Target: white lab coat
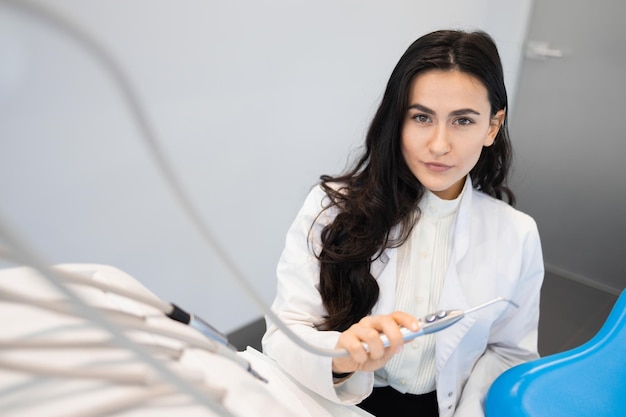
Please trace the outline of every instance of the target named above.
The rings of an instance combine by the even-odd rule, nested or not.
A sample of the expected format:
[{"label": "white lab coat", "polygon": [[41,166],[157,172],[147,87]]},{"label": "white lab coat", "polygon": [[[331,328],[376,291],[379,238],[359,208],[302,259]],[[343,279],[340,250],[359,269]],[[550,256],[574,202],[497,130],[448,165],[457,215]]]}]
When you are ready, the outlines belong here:
[{"label": "white lab coat", "polygon": [[[483,417],[483,401],[489,387],[499,374],[514,365],[537,357],[537,335],[539,312],[539,294],[544,274],[542,254],[538,231],[533,219],[504,203],[469,187],[462,197],[453,231],[453,248],[439,303],[439,309],[466,309],[500,296],[509,298],[519,305],[518,309],[506,303],[500,303],[466,316],[456,324],[436,335],[436,366],[437,394],[441,417]],[[309,194],[287,234],[285,247],[277,268],[278,279],[277,294],[272,309],[293,331],[316,346],[334,349],[339,333],[334,331],[320,331],[316,329],[325,313],[317,287],[319,282],[319,265],[311,249],[318,253],[320,231],[336,214],[336,210],[323,211],[310,236],[308,230],[328,197],[317,185]],[[303,385],[332,401],[355,405],[370,394],[374,383],[373,372],[357,372],[342,385],[334,386],[331,375],[331,358],[315,355],[297,346],[267,319],[267,331],[263,339],[263,351]],[[372,315],[391,313],[394,308],[396,281],[396,249],[387,249],[370,268],[380,287],[379,299],[373,310]]]}]

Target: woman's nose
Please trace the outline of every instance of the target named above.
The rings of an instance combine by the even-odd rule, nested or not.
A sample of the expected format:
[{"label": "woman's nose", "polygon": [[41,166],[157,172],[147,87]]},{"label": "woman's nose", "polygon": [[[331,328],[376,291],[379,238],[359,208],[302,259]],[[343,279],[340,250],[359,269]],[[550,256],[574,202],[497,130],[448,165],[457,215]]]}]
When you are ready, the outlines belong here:
[{"label": "woman's nose", "polygon": [[448,133],[446,127],[442,127],[438,126],[433,132],[433,134],[429,143],[429,149],[432,154],[439,156],[447,154],[450,150],[450,143],[448,137]]}]

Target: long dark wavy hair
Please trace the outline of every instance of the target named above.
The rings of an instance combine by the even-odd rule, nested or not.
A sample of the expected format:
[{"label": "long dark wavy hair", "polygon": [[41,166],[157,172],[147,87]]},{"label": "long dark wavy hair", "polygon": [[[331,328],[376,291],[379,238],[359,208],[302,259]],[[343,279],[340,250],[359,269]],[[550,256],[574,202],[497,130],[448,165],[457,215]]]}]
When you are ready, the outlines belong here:
[{"label": "long dark wavy hair", "polygon": [[[507,108],[507,97],[501,62],[495,43],[489,35],[481,31],[471,32],[443,30],[424,35],[411,44],[399,60],[391,75],[381,102],[369,126],[362,154],[351,169],[338,176],[321,175],[321,186],[328,195],[331,203],[326,207],[338,207],[339,214],[321,233],[321,251],[317,254],[320,264],[320,282],[319,289],[327,314],[321,329],[343,331],[370,313],[379,296],[378,284],[370,272],[370,264],[387,248],[399,246],[405,241],[418,218],[416,207],[425,189],[409,169],[401,153],[401,131],[408,107],[410,86],[416,76],[430,70],[456,70],[474,76],[487,88],[492,117],[498,111]],[[470,174],[474,187],[498,199],[505,200],[513,206],[516,199],[506,183],[511,157],[511,149],[506,120],[500,128],[493,145],[483,148],[480,158]]]}]

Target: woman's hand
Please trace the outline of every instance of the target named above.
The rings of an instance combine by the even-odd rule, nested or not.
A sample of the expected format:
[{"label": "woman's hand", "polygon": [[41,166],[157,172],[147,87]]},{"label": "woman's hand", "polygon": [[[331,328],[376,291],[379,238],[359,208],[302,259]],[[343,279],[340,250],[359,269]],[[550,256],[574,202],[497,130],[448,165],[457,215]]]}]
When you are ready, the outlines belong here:
[{"label": "woman's hand", "polygon": [[[402,350],[403,344],[402,335],[400,331],[400,325],[414,331],[419,330],[418,319],[406,313],[398,311],[387,315],[369,316],[363,318],[341,334],[336,345],[338,349],[342,348],[348,350],[349,356],[332,358],[332,370],[336,373],[349,373],[357,370],[374,371],[384,366],[391,357]],[[386,335],[391,343],[386,349],[380,339],[381,333]],[[362,343],[367,343],[369,349],[368,353]]]}]

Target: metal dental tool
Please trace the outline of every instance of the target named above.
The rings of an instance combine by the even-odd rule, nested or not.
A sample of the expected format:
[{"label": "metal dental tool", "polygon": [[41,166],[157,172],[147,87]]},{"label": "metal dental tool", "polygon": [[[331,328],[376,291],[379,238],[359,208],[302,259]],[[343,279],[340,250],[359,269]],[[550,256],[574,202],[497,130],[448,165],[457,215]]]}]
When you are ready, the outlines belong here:
[{"label": "metal dental tool", "polygon": [[[401,332],[403,336],[403,341],[406,342],[420,336],[437,332],[449,327],[460,320],[466,315],[475,312],[498,302],[507,302],[517,308],[520,307],[511,300],[501,297],[497,297],[487,302],[464,311],[460,310],[441,310],[418,319],[420,325],[420,329],[414,332],[401,326]],[[386,335],[382,334],[380,338],[386,348],[390,345],[389,340]],[[364,343],[366,350],[369,350],[368,346]]]}]

